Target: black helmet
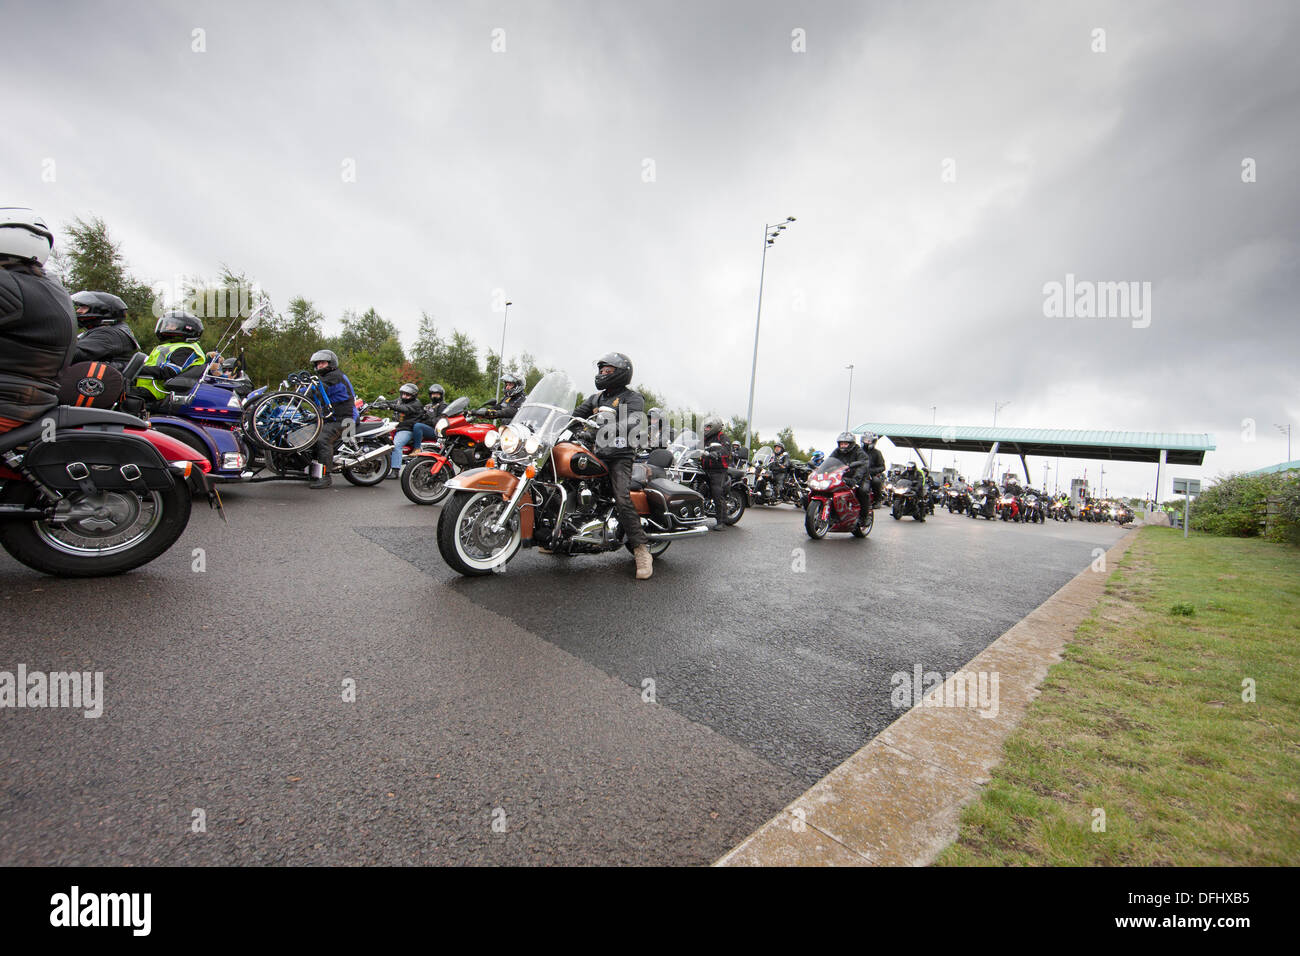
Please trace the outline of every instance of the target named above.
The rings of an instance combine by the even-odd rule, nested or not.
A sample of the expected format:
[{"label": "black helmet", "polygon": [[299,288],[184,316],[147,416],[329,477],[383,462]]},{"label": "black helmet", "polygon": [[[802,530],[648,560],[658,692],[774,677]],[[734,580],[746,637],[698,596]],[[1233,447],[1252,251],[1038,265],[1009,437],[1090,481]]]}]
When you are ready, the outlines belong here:
[{"label": "black helmet", "polygon": [[[626,355],[616,352],[609,352],[596,360],[597,374],[594,381],[596,388],[600,390],[611,390],[627,387],[631,381],[633,373],[633,366],[631,361]],[[600,368],[604,366],[611,366],[616,370],[609,374],[600,374]]]},{"label": "black helmet", "polygon": [[776,441],[773,446],[774,452],[784,453],[786,449],[783,443],[779,441]]},{"label": "black helmet", "polygon": [[417,394],[418,390],[417,386],[413,383],[408,382],[401,385],[399,392],[400,395],[413,397]]},{"label": "black helmet", "polygon": [[714,416],[710,416],[703,421],[702,426],[706,438],[709,434],[722,433],[725,424],[718,418]]},{"label": "black helmet", "polygon": [[310,365],[313,372],[320,372],[316,369],[316,365],[321,362],[328,362],[328,368],[323,371],[327,373],[338,369],[338,359],[336,354],[332,350],[324,349],[316,351],[311,357]]},{"label": "black helmet", "polygon": [[77,321],[83,328],[90,329],[125,321],[128,307],[120,297],[109,293],[94,291],[82,291],[70,296],[76,308]]},{"label": "black helmet", "polygon": [[852,447],[856,446],[857,441],[852,432],[845,431],[839,434],[836,440],[837,452],[846,452]]},{"label": "black helmet", "polygon": [[442,400],[445,396],[444,388],[439,384],[436,383],[429,386],[428,393],[431,399],[432,399],[435,394],[438,396],[438,400]]},{"label": "black helmet", "polygon": [[501,376],[500,380],[503,386],[503,390],[506,396],[511,396],[517,391],[522,390],[524,386],[524,382],[522,378],[514,373],[508,372]]},{"label": "black helmet", "polygon": [[179,310],[174,310],[166,313],[157,321],[155,328],[155,336],[162,342],[191,342],[198,341],[204,330],[202,321],[187,311]]}]

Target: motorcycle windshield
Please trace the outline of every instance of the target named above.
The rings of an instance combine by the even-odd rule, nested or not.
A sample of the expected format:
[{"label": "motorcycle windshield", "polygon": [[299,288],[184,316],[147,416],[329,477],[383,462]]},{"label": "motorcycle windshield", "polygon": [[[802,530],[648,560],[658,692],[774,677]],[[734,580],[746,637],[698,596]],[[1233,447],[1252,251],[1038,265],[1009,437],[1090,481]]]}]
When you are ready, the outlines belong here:
[{"label": "motorcycle windshield", "polygon": [[766,465],[774,456],[774,450],[772,446],[765,445],[758,449],[753,458],[754,464],[760,466]]},{"label": "motorcycle windshield", "polygon": [[441,416],[451,418],[464,413],[468,407],[469,403],[468,397],[463,396],[450,403],[443,411]]},{"label": "motorcycle windshield", "polygon": [[510,424],[514,426],[523,426],[541,442],[553,445],[561,434],[571,423],[577,400],[578,390],[567,374],[561,371],[555,371],[544,376],[527,396],[523,405]]},{"label": "motorcycle windshield", "polygon": [[669,446],[669,450],[677,460],[687,453],[702,448],[702,440],[694,431],[686,430],[677,435]]},{"label": "motorcycle windshield", "polygon": [[828,477],[836,473],[844,470],[847,466],[838,459],[832,457],[826,459],[812,470],[809,477]]}]

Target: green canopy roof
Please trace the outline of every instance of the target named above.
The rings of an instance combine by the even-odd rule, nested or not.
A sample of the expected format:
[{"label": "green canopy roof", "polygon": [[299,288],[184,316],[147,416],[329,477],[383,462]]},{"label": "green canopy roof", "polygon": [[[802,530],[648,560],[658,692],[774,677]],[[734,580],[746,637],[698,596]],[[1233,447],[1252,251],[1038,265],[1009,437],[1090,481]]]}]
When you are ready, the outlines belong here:
[{"label": "green canopy roof", "polygon": [[1213,435],[1203,433],[1131,432],[1117,431],[1020,428],[938,425],[915,425],[884,423],[865,423],[852,430],[857,433],[870,431],[889,438],[897,446],[958,452],[988,452],[996,441],[1000,453],[1039,457],[1058,457],[1158,463],[1162,449],[1166,453],[1166,461],[1171,464],[1201,465],[1206,452],[1216,449]]}]

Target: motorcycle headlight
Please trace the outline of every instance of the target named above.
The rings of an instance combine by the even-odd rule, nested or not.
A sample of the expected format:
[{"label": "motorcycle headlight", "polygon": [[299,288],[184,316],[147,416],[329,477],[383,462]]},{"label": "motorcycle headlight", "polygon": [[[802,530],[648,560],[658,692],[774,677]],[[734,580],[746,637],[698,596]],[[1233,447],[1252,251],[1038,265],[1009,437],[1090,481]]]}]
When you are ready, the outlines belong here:
[{"label": "motorcycle headlight", "polygon": [[446,417],[442,417],[437,422],[435,426],[435,433],[439,436],[443,436],[445,429],[449,426],[449,421]]},{"label": "motorcycle headlight", "polygon": [[518,448],[520,443],[520,438],[518,433],[513,426],[506,426],[499,434],[499,442],[501,451],[505,454],[510,455],[514,453]]},{"label": "motorcycle headlight", "polygon": [[540,447],[540,441],[536,436],[531,435],[525,440],[524,445],[525,451],[529,456],[536,455]]},{"label": "motorcycle headlight", "polygon": [[500,437],[498,430],[490,430],[485,435],[483,441],[484,446],[490,449],[495,447]]}]

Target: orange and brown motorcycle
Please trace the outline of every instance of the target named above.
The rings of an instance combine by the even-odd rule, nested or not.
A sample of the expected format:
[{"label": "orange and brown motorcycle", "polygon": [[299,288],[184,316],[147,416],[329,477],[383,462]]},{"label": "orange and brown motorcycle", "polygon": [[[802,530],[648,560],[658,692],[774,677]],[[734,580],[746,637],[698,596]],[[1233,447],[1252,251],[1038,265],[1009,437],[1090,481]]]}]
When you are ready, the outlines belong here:
[{"label": "orange and brown motorcycle", "polygon": [[[538,382],[513,420],[493,438],[492,455],[485,467],[468,470],[445,482],[453,497],[443,506],[437,529],[439,551],[450,566],[465,576],[477,576],[501,571],[524,548],[539,547],[556,554],[596,554],[629,547],[616,514],[613,492],[606,465],[593,451],[597,431],[614,426],[610,410],[601,409],[595,419],[576,419],[577,388],[564,372],[551,372]],[[658,558],[674,541],[707,535],[704,498],[697,492],[666,477],[672,456],[665,450],[657,450],[645,464],[634,464],[631,498],[647,535],[649,552]]]}]

